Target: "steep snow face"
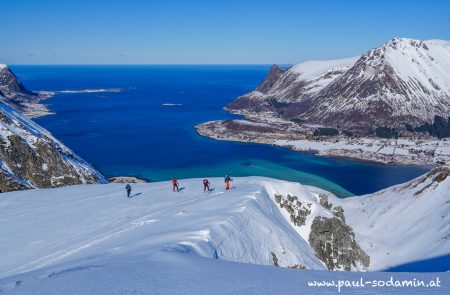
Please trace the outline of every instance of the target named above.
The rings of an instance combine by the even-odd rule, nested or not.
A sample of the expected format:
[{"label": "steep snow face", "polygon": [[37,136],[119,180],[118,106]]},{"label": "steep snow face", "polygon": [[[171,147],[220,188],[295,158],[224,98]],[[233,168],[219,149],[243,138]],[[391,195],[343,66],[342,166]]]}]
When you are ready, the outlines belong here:
[{"label": "steep snow face", "polygon": [[2,192],[21,189],[33,188],[54,187],[73,184],[106,182],[102,175],[60,142],[53,137],[49,132],[29,119],[21,115],[3,103],[0,103],[0,160],[2,164],[0,172],[0,189]]},{"label": "steep snow face", "polygon": [[[450,96],[450,42],[441,40],[422,41],[412,39],[398,38],[390,41],[384,45],[380,51],[384,51],[385,61],[385,65],[390,65],[398,76],[409,85],[414,92],[410,91],[410,95],[425,95],[434,94],[438,97],[444,95]],[[376,63],[376,59],[371,62]]]},{"label": "steep snow face", "polygon": [[268,96],[275,97],[280,101],[285,102],[299,102],[299,101],[310,97],[324,88],[342,74],[355,63],[358,57],[324,61],[311,61],[295,65],[284,74],[274,85],[268,93],[267,91]]},{"label": "steep snow face", "polygon": [[371,256],[371,270],[383,270],[397,265],[419,260],[417,258],[426,259],[450,254],[450,166],[443,166],[434,169],[425,175],[406,183],[383,190],[373,194],[345,199],[333,199],[335,203],[343,206],[347,223],[355,230],[357,239],[363,249]]},{"label": "steep snow face", "polygon": [[295,65],[290,70],[290,72],[298,74],[297,81],[308,81],[311,85],[306,89],[306,93],[312,94],[318,92],[351,67],[356,62],[359,57],[352,57],[354,58],[339,59],[335,60],[317,61],[310,61]]}]

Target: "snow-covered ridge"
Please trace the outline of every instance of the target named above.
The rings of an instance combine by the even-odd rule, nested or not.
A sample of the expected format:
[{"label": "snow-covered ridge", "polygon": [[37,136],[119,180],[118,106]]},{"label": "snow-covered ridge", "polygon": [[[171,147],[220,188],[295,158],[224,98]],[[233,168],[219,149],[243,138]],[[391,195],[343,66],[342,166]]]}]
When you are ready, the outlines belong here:
[{"label": "snow-covered ridge", "polygon": [[360,56],[356,57],[342,59],[332,60],[319,60],[309,61],[297,64],[290,68],[289,71],[300,74],[299,79],[310,80],[316,79],[325,73],[332,70],[337,69],[345,69],[351,66],[356,62],[359,57]]},{"label": "snow-covered ridge", "polygon": [[361,246],[371,256],[371,269],[385,269],[400,264],[415,261],[419,257],[426,259],[450,254],[450,166],[441,166],[434,169],[424,175],[406,183],[388,188],[373,194],[345,199],[335,199],[336,204],[342,205],[344,209],[347,223],[354,229]]}]

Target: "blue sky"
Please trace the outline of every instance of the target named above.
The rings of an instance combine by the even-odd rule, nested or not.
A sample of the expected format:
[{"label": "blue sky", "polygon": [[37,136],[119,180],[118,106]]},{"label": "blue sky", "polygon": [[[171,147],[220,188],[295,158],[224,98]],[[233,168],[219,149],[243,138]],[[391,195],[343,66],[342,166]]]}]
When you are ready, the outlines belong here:
[{"label": "blue sky", "polygon": [[240,0],[215,1],[197,0],[184,1],[178,0],[142,1],[134,0],[120,1],[80,0],[76,1],[22,0],[0,0],[0,25],[2,29],[0,48],[0,63],[16,64],[248,64],[295,63],[312,59],[328,59],[354,56],[373,48],[396,36],[423,39],[450,39],[450,1],[442,0],[416,1],[388,0],[332,1]]}]

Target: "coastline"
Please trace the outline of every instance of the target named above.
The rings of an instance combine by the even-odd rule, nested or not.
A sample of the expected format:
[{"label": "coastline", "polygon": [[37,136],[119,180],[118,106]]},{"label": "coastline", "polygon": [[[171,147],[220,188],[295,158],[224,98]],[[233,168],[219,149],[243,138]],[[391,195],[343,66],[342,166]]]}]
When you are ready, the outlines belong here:
[{"label": "coastline", "polygon": [[392,164],[411,165],[425,167],[431,167],[444,164],[450,164],[450,141],[445,140],[409,138],[385,139],[372,137],[350,138],[345,137],[315,138],[291,129],[284,124],[278,126],[272,122],[255,122],[238,119],[237,120],[211,121],[194,126],[198,134],[220,141],[231,141],[274,145],[301,152],[314,151],[316,156],[348,159],[383,164]]},{"label": "coastline", "polygon": [[28,118],[33,119],[49,115],[54,115],[55,113],[50,110],[49,106],[41,103],[42,102],[54,96],[55,94],[54,92],[44,91],[39,91],[37,97],[29,102],[23,102],[18,105],[19,111]]},{"label": "coastline", "polygon": [[124,90],[121,88],[101,88],[99,89],[90,89],[72,90],[50,91],[37,91],[38,96],[27,102],[21,102],[18,107],[20,112],[24,114],[27,118],[33,119],[49,115],[54,115],[55,113],[50,110],[49,105],[42,104],[41,102],[50,98],[58,94],[62,94],[95,93],[119,93]]}]

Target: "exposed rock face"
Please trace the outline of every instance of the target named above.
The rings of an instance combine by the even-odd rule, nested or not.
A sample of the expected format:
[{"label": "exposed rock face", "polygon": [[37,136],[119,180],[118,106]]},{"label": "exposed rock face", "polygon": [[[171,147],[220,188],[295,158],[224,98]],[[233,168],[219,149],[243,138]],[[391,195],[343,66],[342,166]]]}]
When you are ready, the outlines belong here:
[{"label": "exposed rock face", "polygon": [[260,92],[265,93],[271,89],[278,80],[284,71],[280,66],[276,65],[272,65],[267,75],[264,80],[255,90]]},{"label": "exposed rock face", "polygon": [[298,197],[289,195],[288,194],[286,198],[280,195],[276,195],[274,196],[276,203],[279,203],[280,208],[285,210],[289,213],[291,222],[297,226],[301,226],[305,225],[306,219],[311,213],[311,203],[307,203],[299,201]]},{"label": "exposed rock face", "polygon": [[324,194],[320,194],[319,196],[320,202],[320,204],[324,207],[329,210],[330,209],[332,208],[333,204],[331,203],[329,203],[328,196]]},{"label": "exposed rock face", "polygon": [[32,92],[25,88],[25,86],[20,82],[12,71],[5,65],[0,65],[0,95],[7,99],[16,99],[22,97],[26,97],[37,96],[38,94]]},{"label": "exposed rock face", "polygon": [[226,108],[232,112],[239,113],[253,112],[260,113],[267,112],[276,113],[276,109],[271,103],[267,96],[262,93],[258,91],[254,91],[242,96],[238,97],[235,101],[231,102]]},{"label": "exposed rock face", "polygon": [[44,188],[87,183],[106,183],[104,177],[87,163],[57,140],[47,131],[30,120],[19,114],[9,107],[0,102],[0,159],[1,163],[0,174],[0,189],[2,192],[32,188]]},{"label": "exposed rock face", "polygon": [[314,220],[311,227],[311,231],[309,237],[309,243],[314,250],[318,258],[322,260],[329,270],[343,270],[350,271],[352,267],[359,268],[358,266],[361,266],[366,269],[370,263],[370,258],[359,246],[356,242],[354,234],[351,228],[347,225],[339,217],[327,218],[322,216],[318,216]]},{"label": "exposed rock face", "polygon": [[[290,220],[294,226],[301,227],[308,226],[312,223],[308,240],[316,255],[326,266],[330,270],[340,270],[351,271],[352,269],[361,270],[365,270],[369,267],[370,261],[370,257],[360,248],[355,239],[355,235],[351,227],[345,223],[344,209],[340,206],[333,207],[333,204],[328,201],[328,196],[321,194],[318,197],[319,204],[326,209],[327,214],[333,214],[335,217],[316,216],[312,215],[312,210],[313,204],[309,202],[300,201],[298,197],[289,195],[285,196],[276,194],[274,197],[275,201],[280,207],[280,209],[285,211],[290,215]],[[305,224],[309,218],[308,225]]]},{"label": "exposed rock face", "polygon": [[10,70],[8,66],[0,64],[0,101],[29,117],[38,117],[49,113],[46,107],[38,104],[38,102],[51,96],[51,93],[35,93],[27,89],[19,80],[14,73]]},{"label": "exposed rock face", "polygon": [[134,176],[115,176],[117,177],[112,177],[108,179],[108,182],[111,183],[147,183],[150,181]]},{"label": "exposed rock face", "polygon": [[368,131],[379,126],[390,126],[404,129],[407,124],[418,126],[424,123],[431,122],[436,115],[446,118],[450,116],[450,48],[450,42],[439,40],[424,41],[402,38],[395,38],[377,48],[371,50],[357,58],[329,61],[315,61],[303,63],[284,71],[273,66],[266,78],[254,91],[237,99],[228,105],[228,109],[234,112],[271,112],[288,119],[334,127],[356,128]]}]

